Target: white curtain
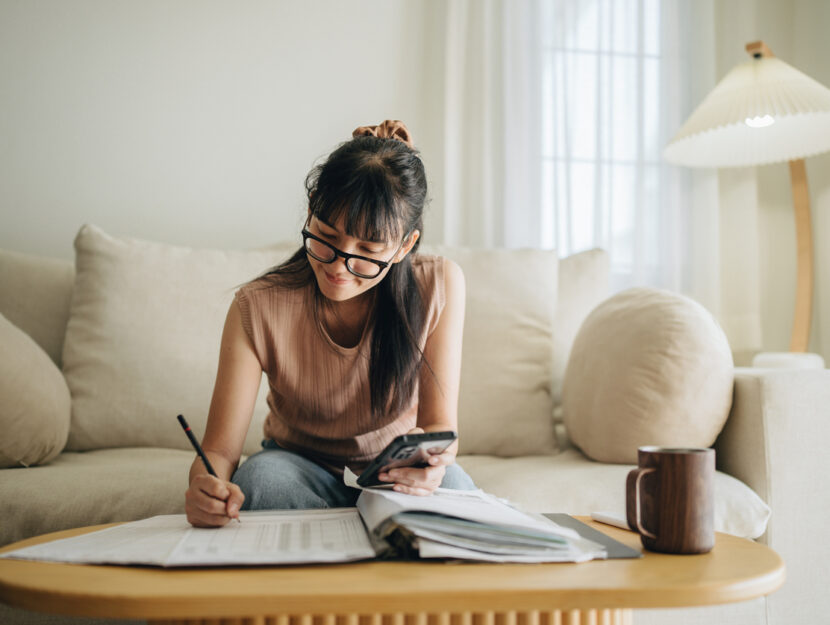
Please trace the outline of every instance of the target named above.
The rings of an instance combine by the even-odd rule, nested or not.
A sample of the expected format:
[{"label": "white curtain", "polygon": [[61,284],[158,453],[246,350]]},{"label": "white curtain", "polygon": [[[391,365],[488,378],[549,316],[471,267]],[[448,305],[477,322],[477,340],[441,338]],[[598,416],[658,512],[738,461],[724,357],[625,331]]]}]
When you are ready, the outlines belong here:
[{"label": "white curtain", "polygon": [[719,304],[717,179],[714,171],[691,171],[668,166],[661,158],[662,148],[715,82],[715,57],[713,0],[450,0],[443,4],[445,32],[443,228],[445,243],[489,247],[555,247],[562,256],[597,246],[607,250],[611,256],[613,289],[646,284],[688,293],[717,314]]},{"label": "white curtain", "polygon": [[534,0],[451,0],[440,3],[440,22],[445,26],[443,137],[443,241],[448,244],[493,247],[541,246],[537,225],[541,218],[541,146],[539,135],[542,102],[539,69],[540,55],[534,19],[538,18],[538,3]]}]

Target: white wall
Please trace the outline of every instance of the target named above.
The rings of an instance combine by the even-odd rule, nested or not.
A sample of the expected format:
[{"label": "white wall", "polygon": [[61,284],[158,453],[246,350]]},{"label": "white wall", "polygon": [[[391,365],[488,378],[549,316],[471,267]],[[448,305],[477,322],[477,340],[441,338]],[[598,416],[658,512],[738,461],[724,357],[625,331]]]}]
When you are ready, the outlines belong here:
[{"label": "white wall", "polygon": [[73,237],[83,222],[95,223],[112,233],[194,246],[246,248],[297,236],[304,208],[304,178],[317,159],[327,154],[357,126],[376,124],[387,118],[405,120],[418,143],[425,121],[423,57],[426,45],[424,2],[409,0],[295,0],[230,2],[213,0],[0,0],[0,247],[71,259]]},{"label": "white wall", "polygon": [[[247,0],[235,3],[215,0],[0,0],[0,247],[71,259],[71,239],[84,222],[96,223],[112,233],[194,246],[246,248],[296,236],[304,209],[303,181],[310,167],[359,126],[393,118],[406,120],[424,157],[434,202],[427,214],[425,240],[441,241],[444,215],[440,200],[443,183],[443,0]],[[749,358],[754,351],[788,349],[795,284],[795,240],[787,166],[782,164],[721,172],[721,319],[737,352]],[[718,78],[745,58],[744,43],[763,38],[778,56],[830,86],[830,64],[823,41],[830,30],[830,4],[824,0],[732,0],[717,3]],[[813,211],[816,252],[816,291],[811,349],[830,359],[830,154],[807,159]]]}]

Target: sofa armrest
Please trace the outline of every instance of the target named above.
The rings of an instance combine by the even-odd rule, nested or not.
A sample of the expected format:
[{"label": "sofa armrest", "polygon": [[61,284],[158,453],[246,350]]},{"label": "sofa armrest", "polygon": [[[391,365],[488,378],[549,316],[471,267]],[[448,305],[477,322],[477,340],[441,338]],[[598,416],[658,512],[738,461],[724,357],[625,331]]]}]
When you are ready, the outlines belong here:
[{"label": "sofa armrest", "polygon": [[732,410],[724,428],[716,443],[718,468],[748,484],[770,506],[772,513],[766,533],[759,539],[780,554],[786,563],[788,580],[785,587],[770,597],[768,607],[769,623],[808,622],[817,614],[830,613],[830,596],[824,587],[824,576],[830,557],[830,545],[825,539],[830,511],[830,375],[830,370],[740,369],[735,370],[735,383]]}]

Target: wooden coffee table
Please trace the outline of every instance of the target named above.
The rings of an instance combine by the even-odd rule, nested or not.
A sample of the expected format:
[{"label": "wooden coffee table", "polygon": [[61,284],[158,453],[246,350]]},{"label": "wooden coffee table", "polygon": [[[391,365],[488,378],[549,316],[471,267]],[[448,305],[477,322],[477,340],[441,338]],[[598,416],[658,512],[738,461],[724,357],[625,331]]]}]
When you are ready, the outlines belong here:
[{"label": "wooden coffee table", "polygon": [[[718,533],[714,550],[706,555],[676,556],[646,552],[642,559],[595,561],[577,564],[448,564],[437,562],[371,562],[333,565],[183,569],[65,564],[0,559],[0,602],[30,610],[79,616],[144,619],[156,624],[289,625],[524,625],[631,624],[633,609],[697,606],[744,601],[774,592],[784,583],[785,566],[778,554],[761,544]],[[3,547],[3,551],[109,527],[104,525],[47,534]],[[624,543],[639,548],[639,538],[635,533],[579,519]]]}]

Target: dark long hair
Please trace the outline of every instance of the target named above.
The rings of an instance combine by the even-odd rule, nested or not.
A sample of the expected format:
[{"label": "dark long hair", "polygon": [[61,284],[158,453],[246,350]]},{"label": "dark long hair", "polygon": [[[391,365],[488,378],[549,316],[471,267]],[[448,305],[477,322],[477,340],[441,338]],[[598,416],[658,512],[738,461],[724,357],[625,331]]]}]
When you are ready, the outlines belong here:
[{"label": "dark long hair", "polygon": [[[337,223],[342,217],[346,234],[365,240],[401,241],[414,230],[423,231],[423,210],[427,195],[426,175],[418,152],[397,139],[360,136],[342,144],[322,163],[312,169],[305,181],[310,213],[328,224]],[[410,253],[401,261],[392,265],[385,277],[375,286],[376,296],[369,323],[373,324],[369,369],[371,408],[374,416],[398,412],[406,408],[416,388],[421,367],[424,361],[417,339],[422,333],[425,322],[424,298],[414,277]],[[302,247],[289,259],[266,274],[276,284],[290,288],[301,288],[313,284],[315,320],[319,320],[324,302],[304,249]],[[416,252],[418,245],[417,240],[411,252]]]}]

